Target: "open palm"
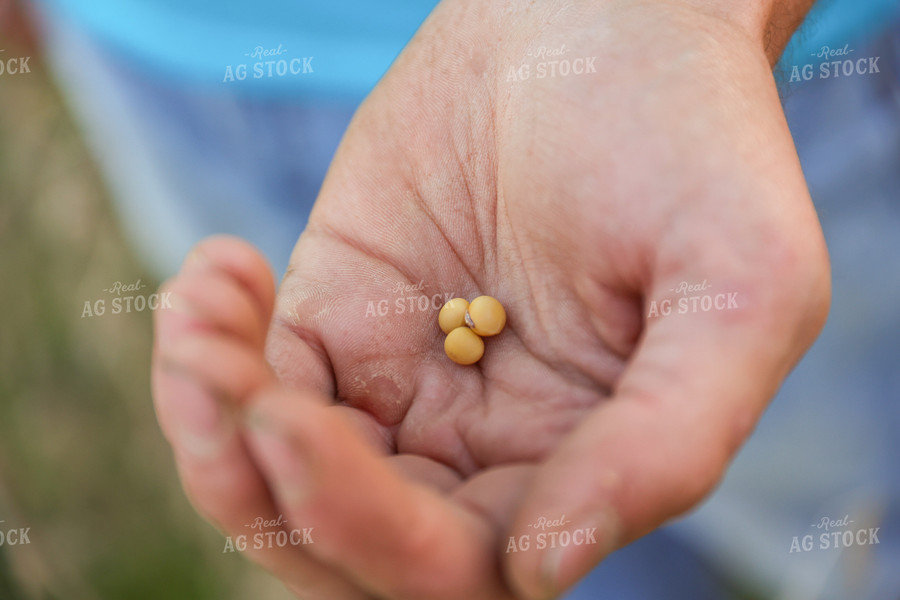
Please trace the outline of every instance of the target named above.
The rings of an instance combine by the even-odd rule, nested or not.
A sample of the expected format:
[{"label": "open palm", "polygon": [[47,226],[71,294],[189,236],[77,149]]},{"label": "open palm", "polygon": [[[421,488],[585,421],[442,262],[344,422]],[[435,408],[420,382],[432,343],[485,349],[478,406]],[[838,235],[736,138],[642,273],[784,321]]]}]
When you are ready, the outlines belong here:
[{"label": "open palm", "polygon": [[[155,384],[160,419],[175,448],[186,487],[199,508],[227,531],[240,531],[249,520],[279,516],[315,530],[315,544],[254,551],[254,556],[304,598],[543,598],[563,590],[610,552],[696,504],[715,484],[784,376],[816,336],[828,308],[828,271],[825,250],[763,53],[715,20],[670,8],[593,9],[549,7],[502,11],[462,1],[440,5],[353,119],[273,304],[271,277],[254,252],[233,240],[213,239],[170,285],[187,310],[159,316]],[[445,356],[436,310],[447,297],[472,298],[483,293],[499,298],[510,317],[504,333],[488,340],[484,358],[476,366],[457,366]],[[224,429],[221,445],[197,458],[179,452],[177,403],[187,395],[214,403],[224,395],[253,413],[250,425]],[[522,547],[543,520],[555,531],[581,532],[581,543],[555,548]],[[557,59],[583,58],[583,73],[538,77],[537,63],[548,60],[544,47]]]}]

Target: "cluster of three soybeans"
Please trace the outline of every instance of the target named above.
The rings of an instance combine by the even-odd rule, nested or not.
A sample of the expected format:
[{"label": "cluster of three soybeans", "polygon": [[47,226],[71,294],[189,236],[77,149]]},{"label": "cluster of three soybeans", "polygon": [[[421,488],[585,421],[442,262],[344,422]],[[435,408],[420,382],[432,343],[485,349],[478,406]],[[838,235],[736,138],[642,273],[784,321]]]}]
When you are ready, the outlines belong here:
[{"label": "cluster of three soybeans", "polygon": [[485,346],[482,337],[498,335],[503,329],[506,322],[506,312],[498,300],[489,296],[479,296],[470,303],[462,298],[451,299],[441,309],[438,318],[440,328],[447,335],[444,345],[445,352],[450,359],[461,365],[472,365],[482,358]]}]

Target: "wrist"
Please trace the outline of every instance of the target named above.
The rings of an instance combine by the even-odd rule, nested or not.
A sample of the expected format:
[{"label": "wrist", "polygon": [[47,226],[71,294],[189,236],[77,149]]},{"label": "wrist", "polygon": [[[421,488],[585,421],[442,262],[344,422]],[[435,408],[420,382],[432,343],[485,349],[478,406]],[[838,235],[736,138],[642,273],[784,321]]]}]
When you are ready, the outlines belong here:
[{"label": "wrist", "polygon": [[[513,4],[517,9],[507,10],[507,15],[519,13],[503,30],[516,31],[516,26],[528,22],[529,18],[519,19],[525,14],[531,17],[540,16],[540,25],[531,32],[530,38],[549,24],[557,22],[560,15],[571,10],[582,23],[591,21],[592,15],[602,14],[605,21],[611,16],[636,9],[636,14],[656,7],[666,14],[682,16],[676,22],[681,25],[696,25],[708,31],[718,29],[724,32],[723,42],[736,33],[750,41],[751,45],[763,53],[771,66],[776,64],[794,33],[800,26],[816,0],[654,0],[636,3],[629,0],[596,0],[586,3],[575,0],[551,0],[537,9],[533,3]],[[492,4],[473,0],[481,9]]]},{"label": "wrist", "polygon": [[684,2],[702,13],[730,23],[741,29],[755,42],[759,43],[769,62],[773,66],[777,62],[793,34],[799,27],[816,0],[684,0]]}]

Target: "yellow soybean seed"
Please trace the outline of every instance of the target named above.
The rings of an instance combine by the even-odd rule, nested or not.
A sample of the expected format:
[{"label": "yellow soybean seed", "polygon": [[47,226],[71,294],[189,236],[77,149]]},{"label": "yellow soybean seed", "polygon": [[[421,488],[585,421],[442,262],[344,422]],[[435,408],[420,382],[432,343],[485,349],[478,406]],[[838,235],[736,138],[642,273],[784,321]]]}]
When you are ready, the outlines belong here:
[{"label": "yellow soybean seed", "polygon": [[469,305],[465,317],[466,324],[479,336],[491,336],[499,334],[504,328],[506,321],[506,314],[504,308],[498,300],[489,296],[478,296]]},{"label": "yellow soybean seed", "polygon": [[440,328],[445,334],[449,334],[454,329],[465,326],[465,314],[469,304],[464,298],[453,298],[444,304],[439,313],[438,319]]},{"label": "yellow soybean seed", "polygon": [[484,342],[477,334],[467,327],[463,326],[452,330],[446,337],[444,345],[445,351],[448,357],[457,364],[464,365],[470,365],[475,363],[480,360],[484,353]]}]

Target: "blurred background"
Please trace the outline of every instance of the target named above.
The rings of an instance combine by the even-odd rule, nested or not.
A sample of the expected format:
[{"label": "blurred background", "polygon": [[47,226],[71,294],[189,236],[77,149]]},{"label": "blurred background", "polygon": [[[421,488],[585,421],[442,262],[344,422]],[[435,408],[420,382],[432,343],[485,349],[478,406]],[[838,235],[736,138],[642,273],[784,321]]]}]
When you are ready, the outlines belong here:
[{"label": "blurred background", "polygon": [[[289,598],[279,585],[235,553],[223,554],[224,538],[197,516],[181,492],[167,445],[157,427],[149,393],[151,312],[112,313],[108,289],[116,282],[146,284],[143,293],[150,294],[159,283],[135,257],[111,209],[110,201],[80,135],[21,23],[7,21],[0,42],[0,59],[30,55],[29,73],[0,76],[0,522],[0,531],[28,528],[29,544],[0,544],[0,600],[28,600]],[[84,302],[106,298],[106,313],[83,318]]]},{"label": "blurred background", "polygon": [[[388,41],[358,25],[354,57],[375,57],[369,66],[355,61],[346,76],[336,65],[314,93],[266,82],[258,88],[222,86],[222,69],[259,41],[259,27],[209,59],[197,50],[215,39],[198,34],[178,47],[179,21],[159,21],[174,32],[166,48],[151,52],[152,35],[143,39],[115,21],[140,1],[82,3],[48,0],[26,21],[9,0],[0,0],[0,61],[25,57],[28,72],[0,73],[0,533],[27,531],[27,544],[0,543],[0,600],[289,598],[281,586],[236,553],[224,553],[224,538],[195,514],[185,498],[153,413],[149,387],[151,311],[112,312],[113,286],[135,284],[146,297],[174,270],[189,245],[212,231],[233,231],[259,244],[280,273],[340,135],[355,106],[435,3],[404,0],[370,28],[392,33]],[[835,288],[832,313],[823,335],[783,388],[717,494],[694,514],[620,552],[574,593],[571,598],[645,598],[831,600],[899,600],[900,592],[900,341],[900,11],[894,0],[863,5],[849,1],[821,2],[776,69],[789,122],[832,255]],[[833,552],[790,553],[791,543],[824,516],[840,519],[846,514],[858,524],[880,528],[880,544]],[[823,80],[815,54],[823,47],[852,50],[851,58],[877,57],[877,71]],[[341,56],[348,39],[313,49],[318,61]],[[301,49],[288,31],[264,38],[269,45]],[[793,67],[814,66],[810,79],[793,80]],[[249,225],[240,199],[260,216]],[[215,214],[210,223],[193,219],[198,214]],[[278,1],[261,5],[275,16]],[[159,2],[174,14],[179,4]],[[297,165],[278,163],[285,154]]]}]

